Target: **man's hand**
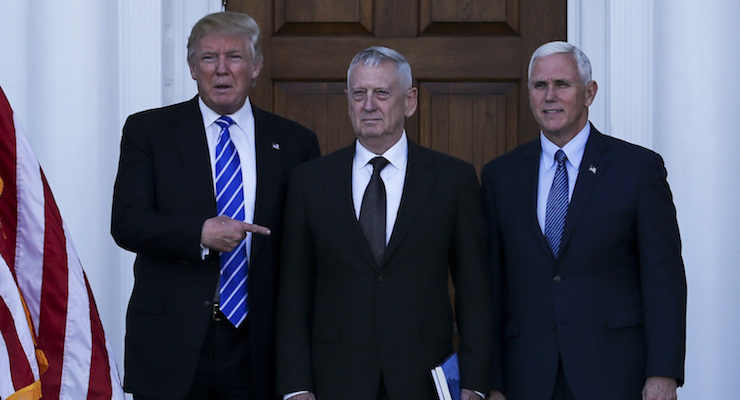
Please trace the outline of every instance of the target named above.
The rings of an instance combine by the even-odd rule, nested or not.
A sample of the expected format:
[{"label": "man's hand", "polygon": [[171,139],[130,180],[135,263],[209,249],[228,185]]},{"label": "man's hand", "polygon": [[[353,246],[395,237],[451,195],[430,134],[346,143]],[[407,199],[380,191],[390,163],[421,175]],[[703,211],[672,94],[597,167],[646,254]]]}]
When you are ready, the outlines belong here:
[{"label": "man's hand", "polygon": [[492,390],[486,400],[505,400],[505,397],[502,392],[494,390]]},{"label": "man's hand", "polygon": [[677,400],[677,383],[674,378],[664,377],[649,377],[647,379],[642,392],[642,400]]},{"label": "man's hand", "polygon": [[482,400],[482,397],[480,396],[474,391],[467,389],[462,388],[461,393],[461,400]]},{"label": "man's hand", "polygon": [[232,251],[241,241],[245,239],[247,232],[252,232],[256,234],[271,235],[270,229],[259,225],[251,224],[236,220],[224,215],[221,215],[207,220],[203,224],[201,235],[201,245],[209,249],[221,252],[225,252]]}]

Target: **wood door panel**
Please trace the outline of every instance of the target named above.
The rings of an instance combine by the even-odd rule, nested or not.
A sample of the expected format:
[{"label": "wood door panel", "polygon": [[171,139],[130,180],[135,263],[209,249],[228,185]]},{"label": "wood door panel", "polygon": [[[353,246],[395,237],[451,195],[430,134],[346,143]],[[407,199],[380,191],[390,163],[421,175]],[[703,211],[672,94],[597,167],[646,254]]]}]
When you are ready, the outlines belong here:
[{"label": "wood door panel", "polygon": [[517,33],[519,25],[518,0],[472,0],[461,2],[442,0],[420,0],[420,31],[424,34],[437,34],[458,35],[481,34],[512,34]]},{"label": "wood door panel", "polygon": [[505,19],[507,2],[506,0],[478,0],[460,1],[438,0],[422,0],[420,7],[421,9],[430,8],[434,21],[445,22],[474,22],[501,21]]},{"label": "wood door panel", "polygon": [[343,80],[342,82],[277,82],[274,87],[275,95],[275,112],[313,129],[317,134],[323,155],[351,144],[354,139],[352,127],[348,115],[348,106],[345,92],[346,84]]},{"label": "wood door panel", "polygon": [[487,161],[513,148],[517,143],[518,111],[518,84],[511,82],[421,82],[419,103],[420,129],[419,143],[423,145],[471,162],[478,172]]},{"label": "wood door panel", "polygon": [[275,0],[274,21],[275,33],[286,35],[314,34],[319,33],[326,35],[368,34],[372,28],[372,0]]},{"label": "wood door panel", "polygon": [[[388,46],[402,53],[410,62],[414,78],[423,79],[488,79],[521,80],[521,66],[518,62],[521,58],[521,51],[518,39],[513,37],[485,37],[476,39],[453,37],[426,37],[385,40],[369,37],[345,37],[328,39],[323,37],[301,37],[295,38],[277,37],[272,40],[272,57],[269,72],[272,79],[298,79],[345,78],[347,69],[352,57],[360,50],[375,45],[383,45]],[[295,66],[300,59],[300,67]]]},{"label": "wood door panel", "polygon": [[[546,41],[566,39],[566,0],[226,0],[227,10],[244,12],[255,18],[263,32],[264,68],[249,98],[257,105],[302,123],[318,134],[323,155],[352,143],[353,137],[344,90],[348,63],[358,51],[373,45],[384,45],[399,51],[409,60],[420,95],[418,111],[406,121],[407,135],[416,142],[471,162],[479,172],[484,163],[522,143],[537,137],[538,129],[530,111],[526,84],[528,61],[532,51]],[[450,280],[450,294],[454,299],[454,289]]]},{"label": "wood door panel", "polygon": [[250,97],[256,105],[296,120],[316,131],[321,139],[322,152],[326,153],[350,143],[352,138],[344,90],[347,66],[355,53],[370,46],[383,45],[396,49],[407,57],[411,65],[416,85],[420,90],[420,104],[416,115],[406,121],[408,136],[418,142],[467,160],[479,168],[490,159],[520,144],[537,137],[538,129],[529,109],[526,81],[528,59],[533,50],[546,41],[566,39],[566,0],[259,0],[227,0],[227,9],[244,12],[254,17],[263,31],[264,68]]},{"label": "wood door panel", "polygon": [[[354,22],[359,21],[360,17],[361,3],[368,3],[367,1],[351,0],[277,0],[276,5],[283,3],[281,8],[284,13],[286,22]],[[280,15],[276,12],[276,17]]]}]

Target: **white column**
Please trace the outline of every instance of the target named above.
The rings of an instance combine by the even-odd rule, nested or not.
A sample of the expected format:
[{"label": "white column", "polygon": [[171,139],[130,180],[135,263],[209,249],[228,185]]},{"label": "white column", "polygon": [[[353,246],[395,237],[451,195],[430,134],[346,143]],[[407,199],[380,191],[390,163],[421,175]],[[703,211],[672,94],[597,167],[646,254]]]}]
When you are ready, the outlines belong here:
[{"label": "white column", "polygon": [[651,148],[653,114],[652,103],[653,0],[630,1],[585,0],[568,0],[568,40],[583,50],[592,62],[593,76],[599,87],[595,102],[590,108],[590,120],[604,133]]},{"label": "white column", "polygon": [[116,174],[121,128],[126,117],[131,113],[163,105],[163,101],[180,101],[195,94],[185,61],[186,38],[194,22],[207,13],[221,10],[220,0],[122,0],[116,1],[64,0],[60,1],[8,1],[0,3],[0,82],[23,126],[48,179],[63,218],[70,231],[94,293],[103,324],[118,361],[122,365],[126,307],[133,282],[132,266],[133,255],[118,249],[110,235],[110,213],[113,183]]},{"label": "white column", "polygon": [[120,71],[120,95],[121,101],[118,134],[126,117],[132,113],[146,109],[161,106],[161,97],[163,83],[162,70],[162,51],[163,47],[162,32],[162,0],[124,0],[119,3],[118,26]]},{"label": "white column", "polygon": [[[109,208],[118,160],[121,130],[128,115],[143,110],[161,106],[163,81],[162,70],[162,2],[158,0],[122,0],[118,6],[118,41],[119,45],[118,58],[120,64],[118,95],[120,102],[116,115],[116,123],[110,133],[116,143],[115,154],[108,163],[114,170],[114,175],[108,183],[110,189]],[[120,370],[124,374],[123,364],[125,323],[125,313],[134,282],[133,270],[134,254],[116,247],[111,253],[111,267],[109,276],[118,290],[107,295],[113,297],[117,306],[116,321],[106,326],[106,330],[114,329],[120,335],[114,343],[114,348],[119,358]]]},{"label": "white column", "polygon": [[193,25],[204,15],[223,10],[221,0],[191,0],[184,2],[180,0],[162,0],[162,51],[161,55],[162,61],[162,104],[167,105],[187,100],[195,95],[197,91],[196,85],[190,74],[189,68],[186,61],[187,57],[186,43]]},{"label": "white column", "polygon": [[735,21],[740,12],[740,3],[734,0],[718,0],[711,2],[652,0],[648,1],[568,0],[568,39],[583,49],[592,61],[595,79],[600,85],[597,101],[591,108],[591,117],[598,126],[606,126],[608,133],[655,149],[664,156],[678,214],[689,289],[686,385],[679,390],[679,398],[686,400],[733,398],[735,381],[740,370],[740,343],[736,333],[740,328],[740,291],[737,283],[740,279],[740,245],[737,230],[740,225],[740,180],[735,175],[740,135],[734,131],[740,124],[740,114],[735,109],[740,102],[740,94],[731,82],[734,72],[740,70],[740,55],[735,42],[740,30]]},{"label": "white column", "polygon": [[121,288],[118,277],[118,250],[109,233],[112,186],[117,156],[119,122],[119,75],[117,2],[83,1],[34,2],[4,2],[0,8],[0,52],[3,56],[0,71],[0,82],[21,122],[47,178],[63,218],[69,230],[94,294],[102,322],[120,365],[122,359],[123,313],[120,303]]},{"label": "white column", "polygon": [[589,119],[602,132],[612,134],[609,117],[611,89],[608,77],[609,67],[609,43],[608,39],[609,33],[608,29],[609,25],[607,0],[568,0],[568,24],[567,41],[580,48],[588,56],[592,66],[592,79],[598,83],[597,95],[589,110]]},{"label": "white column", "polygon": [[686,384],[678,397],[684,399],[728,399],[737,397],[736,381],[740,373],[740,310],[740,235],[737,230],[740,226],[740,179],[737,175],[740,134],[736,131],[740,125],[740,92],[735,87],[734,78],[740,70],[740,55],[737,44],[740,4],[735,0],[717,0],[710,2],[656,0],[655,16],[654,145],[665,158],[676,203],[684,247],[683,252],[689,284],[687,373]]},{"label": "white column", "polygon": [[[15,113],[25,122],[28,118],[28,110],[29,94],[27,88],[29,61],[25,55],[27,51],[27,39],[30,29],[30,17],[31,7],[29,2],[21,1],[14,1],[0,6],[0,38],[0,52],[6,56],[0,57],[0,84],[10,103]],[[25,123],[23,128],[27,128]]]}]

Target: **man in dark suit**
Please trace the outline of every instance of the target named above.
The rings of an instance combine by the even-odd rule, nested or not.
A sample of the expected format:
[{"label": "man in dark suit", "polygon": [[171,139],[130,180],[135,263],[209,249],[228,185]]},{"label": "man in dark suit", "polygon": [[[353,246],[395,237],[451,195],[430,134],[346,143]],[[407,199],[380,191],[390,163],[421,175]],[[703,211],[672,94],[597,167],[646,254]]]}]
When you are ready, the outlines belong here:
[{"label": "man in dark suit", "polygon": [[676,386],[683,383],[685,350],[686,286],[676,215],[661,156],[649,150],[602,134],[588,123],[588,109],[597,91],[588,59],[578,48],[563,42],[551,42],[540,47],[532,56],[529,69],[530,105],[542,132],[539,139],[519,147],[485,165],[482,175],[483,204],[491,235],[490,245],[497,297],[496,334],[503,349],[495,367],[494,388],[505,392],[508,400],[577,399],[676,399]]},{"label": "man in dark suit", "polygon": [[[417,89],[413,87],[410,65],[400,53],[384,47],[372,47],[358,53],[351,63],[347,75],[349,112],[357,140],[350,146],[297,168],[289,184],[278,312],[278,392],[293,400],[317,398],[321,400],[435,399],[430,371],[453,351],[453,309],[448,291],[448,273],[455,282],[455,312],[460,336],[459,357],[464,400],[480,398],[475,392],[487,393],[491,318],[490,279],[486,269],[485,226],[480,211],[479,186],[472,165],[412,143],[405,134],[404,122],[417,108]],[[380,212],[371,211],[380,204]]]},{"label": "man in dark suit", "polygon": [[132,115],[124,125],[119,168],[113,199],[112,234],[119,245],[138,254],[134,265],[135,285],[128,308],[125,359],[125,389],[138,399],[274,399],[274,329],[282,219],[288,176],[293,167],[319,155],[318,142],[314,133],[298,124],[255,107],[248,100],[249,91],[263,64],[259,46],[259,29],[251,16],[227,12],[208,15],[195,24],[188,42],[188,60],[193,78],[197,81],[198,95],[190,101]]}]

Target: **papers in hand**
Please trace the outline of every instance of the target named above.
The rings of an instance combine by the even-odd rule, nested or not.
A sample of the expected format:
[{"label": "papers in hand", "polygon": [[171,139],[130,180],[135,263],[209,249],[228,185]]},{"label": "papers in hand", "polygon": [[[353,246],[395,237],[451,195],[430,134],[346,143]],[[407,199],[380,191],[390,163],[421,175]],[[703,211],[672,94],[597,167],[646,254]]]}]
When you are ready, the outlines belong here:
[{"label": "papers in hand", "polygon": [[437,391],[438,398],[441,400],[460,400],[460,394],[461,390],[460,383],[460,378],[457,353],[452,353],[438,366],[431,370],[431,374]]}]

